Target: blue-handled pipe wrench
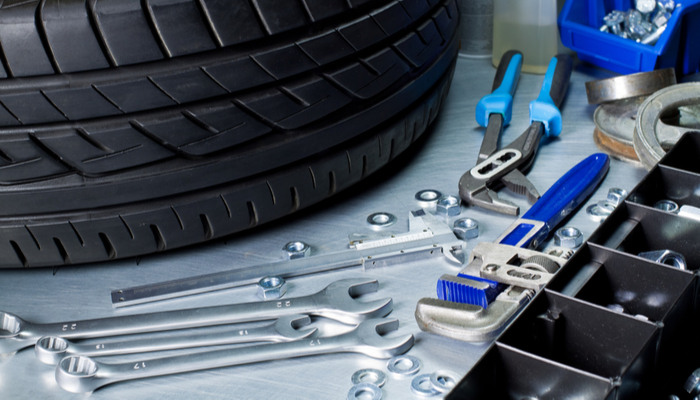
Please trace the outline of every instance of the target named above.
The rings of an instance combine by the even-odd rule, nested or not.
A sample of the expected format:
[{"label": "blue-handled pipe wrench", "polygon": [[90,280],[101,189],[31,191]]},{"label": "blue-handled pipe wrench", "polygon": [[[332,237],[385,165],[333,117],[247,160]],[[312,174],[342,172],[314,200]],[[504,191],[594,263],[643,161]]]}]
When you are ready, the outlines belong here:
[{"label": "blue-handled pipe wrench", "polygon": [[[581,161],[567,172],[520,218],[516,221],[493,243],[479,243],[473,250],[468,264],[457,276],[443,275],[437,283],[438,299],[424,298],[417,303],[415,315],[420,329],[461,340],[482,342],[494,339],[517,314],[520,309],[546,284],[565,261],[562,257],[542,253],[535,250],[557,226],[591,195],[606,174],[609,166],[609,156],[597,152]],[[493,137],[484,138],[492,143],[486,145],[487,150],[496,147],[493,143]],[[495,176],[503,177],[511,172],[503,171]],[[484,160],[490,160],[493,155],[484,154]],[[510,163],[506,169],[511,168],[517,163]],[[542,135],[534,135],[538,141]],[[518,54],[512,53],[511,60]],[[542,122],[532,122],[536,126]],[[537,130],[545,128],[540,125]]]}]

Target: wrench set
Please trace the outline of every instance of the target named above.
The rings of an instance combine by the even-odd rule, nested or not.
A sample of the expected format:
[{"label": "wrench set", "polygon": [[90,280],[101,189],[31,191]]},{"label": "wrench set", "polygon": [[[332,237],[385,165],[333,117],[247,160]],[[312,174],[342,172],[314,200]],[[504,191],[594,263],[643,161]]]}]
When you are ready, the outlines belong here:
[{"label": "wrench set", "polygon": [[[549,399],[575,398],[617,400],[647,398],[653,399],[668,398],[669,394],[682,394],[684,380],[697,366],[700,350],[697,343],[698,321],[698,276],[696,272],[700,262],[697,239],[700,235],[700,222],[653,206],[662,199],[671,199],[677,203],[696,207],[700,205],[697,189],[700,185],[700,169],[696,161],[700,155],[700,132],[686,134],[599,227],[584,245],[530,303],[520,316],[508,327],[447,398],[526,398]],[[685,255],[687,270],[637,256],[641,252],[665,249]]]},{"label": "wrench set", "polygon": [[[113,382],[288,358],[343,352],[361,353],[375,358],[387,358],[407,352],[413,345],[413,335],[390,337],[386,335],[398,328],[398,320],[385,318],[392,310],[392,298],[361,302],[356,297],[378,290],[378,281],[365,279],[344,279],[333,282],[317,293],[293,298],[120,316],[98,319],[41,324],[29,322],[7,312],[1,312],[0,351],[6,354],[34,345],[38,360],[47,364],[57,364],[55,376],[59,386],[68,391],[78,393],[89,392]],[[114,355],[267,341],[272,343],[212,350],[198,350],[179,355],[159,358],[148,358],[122,363],[103,361],[94,358]],[[198,332],[159,338],[130,338],[124,335],[140,333],[170,331],[186,328],[214,326],[275,320],[267,325],[251,327],[239,326],[216,332]],[[333,336],[318,336],[316,328],[303,328],[311,322],[310,316],[327,318],[355,327],[349,331]],[[120,337],[86,344],[74,340],[92,338],[105,338],[110,336]]]}]

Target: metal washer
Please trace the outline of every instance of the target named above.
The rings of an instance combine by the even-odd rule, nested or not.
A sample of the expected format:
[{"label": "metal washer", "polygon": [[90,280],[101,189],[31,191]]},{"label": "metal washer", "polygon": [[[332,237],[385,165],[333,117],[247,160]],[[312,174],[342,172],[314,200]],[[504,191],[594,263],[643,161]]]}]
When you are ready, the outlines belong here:
[{"label": "metal washer", "polygon": [[421,361],[416,357],[408,355],[402,355],[391,358],[387,363],[387,370],[391,373],[400,376],[408,376],[416,374],[420,370],[421,366]]},{"label": "metal washer", "polygon": [[414,393],[420,396],[425,397],[430,397],[435,396],[442,393],[432,385],[431,380],[431,374],[423,374],[417,376],[412,380],[411,384],[411,388]]},{"label": "metal washer", "polygon": [[[356,400],[361,398],[370,400],[381,400],[383,396],[382,390],[379,386],[369,383],[361,383],[356,385],[355,385],[350,389],[348,393],[347,400]],[[367,398],[367,395],[372,396]]]},{"label": "metal washer", "polygon": [[382,371],[377,369],[367,368],[365,369],[361,369],[357,371],[352,375],[351,379],[353,384],[357,385],[363,383],[370,383],[381,387],[385,385],[387,379],[386,374]]}]

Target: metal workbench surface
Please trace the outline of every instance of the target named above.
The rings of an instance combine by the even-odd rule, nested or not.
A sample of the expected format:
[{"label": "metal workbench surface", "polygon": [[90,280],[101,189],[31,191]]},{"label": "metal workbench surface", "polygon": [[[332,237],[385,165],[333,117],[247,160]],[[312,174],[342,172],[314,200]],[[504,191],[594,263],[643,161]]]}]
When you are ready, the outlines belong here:
[{"label": "metal workbench surface", "polygon": [[[281,247],[291,239],[310,243],[317,254],[346,249],[348,234],[368,232],[366,217],[373,212],[384,211],[397,215],[396,230],[406,230],[408,213],[418,208],[413,195],[421,189],[434,189],[457,196],[457,183],[461,175],[475,163],[483,132],[474,121],[475,106],[479,98],[490,91],[495,69],[487,58],[470,58],[460,55],[450,92],[438,118],[431,128],[411,150],[371,178],[322,204],[257,229],[207,244],[155,255],[100,264],[52,269],[0,270],[0,310],[9,311],[33,322],[53,322],[257,300],[255,288],[250,286],[163,302],[116,309],[111,305],[110,290],[219,271],[283,259]],[[249,399],[272,398],[297,399],[345,399],[350,388],[352,373],[363,368],[386,370],[386,361],[355,354],[337,354],[270,362],[112,384],[92,392],[91,399]],[[394,302],[393,317],[400,319],[400,329],[393,335],[414,334],[417,341],[409,353],[423,361],[422,373],[446,370],[463,376],[475,363],[489,345],[463,343],[420,331],[413,316],[417,301],[422,297],[435,297],[435,283],[443,273],[455,273],[460,269],[441,256],[363,271],[358,268],[291,279],[287,298],[315,292],[336,279],[347,277],[371,277],[379,280],[380,290],[367,299],[392,297]],[[609,77],[610,73],[584,65],[576,65],[563,108],[563,131],[559,139],[542,142],[536,161],[527,176],[542,193],[566,171],[589,154],[599,151],[593,141],[593,105],[587,105],[584,82]],[[76,399],[84,396],[69,393],[58,387],[54,379],[54,368],[38,362],[31,348],[0,359],[0,399]],[[505,145],[528,126],[528,102],[537,97],[543,76],[522,74],[515,97],[513,119],[502,140]],[[611,186],[630,190],[647,172],[639,166],[612,159],[608,176],[586,204],[603,199]],[[515,218],[464,206],[461,214],[480,221],[480,237],[466,242],[468,251],[479,241],[493,241]],[[410,379],[390,377],[382,392],[387,399],[407,399],[418,397],[411,392]],[[585,205],[567,222],[589,236],[598,225],[586,215]],[[510,196],[526,210],[526,200]]]}]

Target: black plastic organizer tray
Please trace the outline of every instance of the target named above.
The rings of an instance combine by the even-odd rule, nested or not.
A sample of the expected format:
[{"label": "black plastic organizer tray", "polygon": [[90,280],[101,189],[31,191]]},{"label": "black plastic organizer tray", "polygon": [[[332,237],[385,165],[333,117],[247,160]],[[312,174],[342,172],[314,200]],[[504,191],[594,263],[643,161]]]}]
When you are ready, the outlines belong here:
[{"label": "black plastic organizer tray", "polygon": [[[600,226],[546,287],[538,294],[447,397],[447,399],[500,399],[536,400],[555,399],[669,399],[672,393],[682,399],[691,399],[682,386],[694,369],[700,367],[699,290],[697,269],[700,265],[700,222],[653,207],[658,200],[669,199],[680,205],[700,206],[700,131],[685,135]],[[641,252],[662,249],[674,250],[685,257],[688,271],[636,256]],[[612,310],[611,304],[622,306],[624,312]]]}]

